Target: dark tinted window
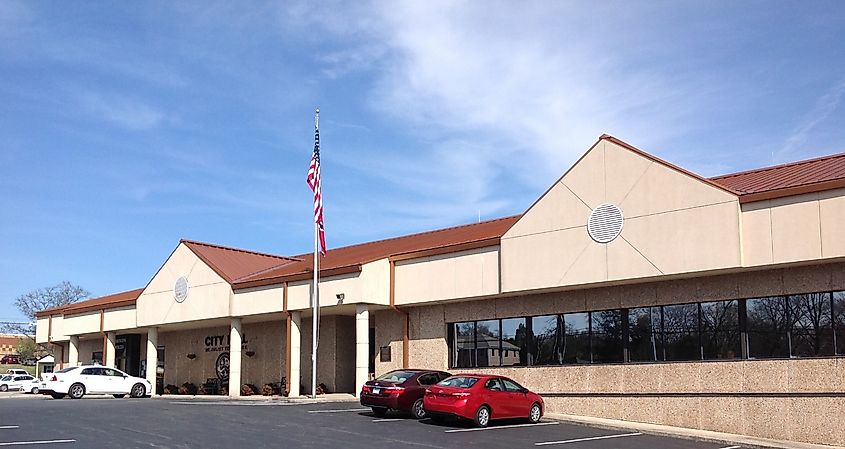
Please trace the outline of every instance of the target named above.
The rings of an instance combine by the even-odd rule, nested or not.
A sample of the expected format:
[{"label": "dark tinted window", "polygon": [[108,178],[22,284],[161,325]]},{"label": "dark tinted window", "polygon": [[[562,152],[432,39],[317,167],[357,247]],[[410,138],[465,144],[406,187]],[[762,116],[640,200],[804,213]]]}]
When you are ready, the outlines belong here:
[{"label": "dark tinted window", "polygon": [[404,371],[399,370],[386,373],[381,376],[379,376],[376,380],[394,383],[398,384],[403,383],[412,377],[416,374],[416,372],[410,371]]},{"label": "dark tinted window", "polygon": [[720,302],[701,303],[702,350],[704,359],[733,359],[741,357],[741,338],[738,301],[720,301]]},{"label": "dark tinted window", "polygon": [[629,309],[628,316],[629,360],[635,362],[648,362],[662,360],[663,354],[661,332],[661,316],[659,307]]},{"label": "dark tinted window", "polygon": [[527,365],[527,359],[528,333],[526,325],[526,319],[523,318],[501,319],[502,333],[502,354],[501,356],[502,366],[523,366]]},{"label": "dark tinted window", "polygon": [[435,374],[422,374],[418,379],[419,384],[422,385],[432,385],[438,382],[439,381],[439,377]]},{"label": "dark tinted window", "polygon": [[700,360],[701,356],[698,335],[698,304],[693,304],[663,306],[663,321],[665,357],[666,361]]},{"label": "dark tinted window", "polygon": [[751,299],[746,302],[747,316],[748,351],[751,358],[758,358],[789,357],[790,353],[787,332],[787,306],[785,297],[768,297],[770,298]]},{"label": "dark tinted window", "polygon": [[478,321],[475,323],[476,327],[476,362],[478,367],[488,367],[501,365],[499,357],[500,333],[498,320],[488,320],[486,321]]},{"label": "dark tinted window", "polygon": [[833,355],[835,351],[833,338],[833,323],[831,305],[831,297],[829,293],[813,294],[792,295],[788,297],[792,357]]},{"label": "dark tinted window", "polygon": [[622,321],[621,311],[617,309],[597,312],[591,312],[592,346],[592,362],[596,363],[619,362],[623,362],[623,354]]},{"label": "dark tinted window", "polygon": [[489,379],[485,384],[485,388],[489,390],[496,391],[504,391],[504,388],[501,383],[499,379]]},{"label": "dark tinted window", "polygon": [[589,320],[589,313],[564,314],[564,324],[565,326],[563,355],[564,353],[564,363],[590,363]]},{"label": "dark tinted window", "polygon": [[464,323],[456,323],[454,331],[454,348],[455,353],[454,358],[454,366],[460,368],[466,368],[475,366],[474,362],[475,348],[474,340],[475,322],[466,322]]},{"label": "dark tinted window", "polygon": [[510,392],[520,392],[524,390],[523,387],[515,382],[508,379],[502,379],[502,381],[506,390]]},{"label": "dark tinted window", "polygon": [[845,355],[845,292],[833,292],[833,309],[834,315],[835,335],[837,355]]},{"label": "dark tinted window", "polygon": [[533,341],[531,347],[532,354],[531,361],[532,365],[554,365],[561,364],[563,360],[563,330],[562,316],[558,315],[549,315],[545,316],[538,316],[531,318],[532,322],[532,327]]}]

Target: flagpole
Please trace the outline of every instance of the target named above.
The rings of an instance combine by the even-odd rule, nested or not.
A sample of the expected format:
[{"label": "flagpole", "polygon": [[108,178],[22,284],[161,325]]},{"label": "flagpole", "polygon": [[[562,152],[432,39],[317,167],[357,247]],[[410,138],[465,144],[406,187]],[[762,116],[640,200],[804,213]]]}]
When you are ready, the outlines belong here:
[{"label": "flagpole", "polygon": [[[317,375],[317,359],[318,337],[319,313],[319,292],[318,287],[320,242],[319,235],[319,225],[315,219],[314,226],[314,250],[312,296],[312,303],[313,307],[312,316],[312,397],[316,399]],[[319,109],[315,109],[315,132],[319,132]]]}]

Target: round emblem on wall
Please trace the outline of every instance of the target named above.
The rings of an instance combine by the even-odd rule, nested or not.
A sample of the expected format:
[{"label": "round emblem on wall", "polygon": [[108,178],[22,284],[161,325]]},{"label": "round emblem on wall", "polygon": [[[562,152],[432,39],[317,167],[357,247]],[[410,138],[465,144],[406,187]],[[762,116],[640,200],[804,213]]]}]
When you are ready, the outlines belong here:
[{"label": "round emblem on wall", "polygon": [[227,381],[229,377],[230,356],[228,352],[222,352],[218,357],[215,364],[215,368],[216,374],[219,379],[223,381]]},{"label": "round emblem on wall", "polygon": [[188,296],[189,290],[189,286],[186,277],[179,277],[176,281],[174,285],[173,292],[176,302],[181,303],[185,301]]},{"label": "round emblem on wall", "polygon": [[614,240],[622,231],[624,219],[622,212],[615,204],[605,203],[593,209],[588,219],[587,228],[588,233],[591,238],[598,243],[606,244]]}]

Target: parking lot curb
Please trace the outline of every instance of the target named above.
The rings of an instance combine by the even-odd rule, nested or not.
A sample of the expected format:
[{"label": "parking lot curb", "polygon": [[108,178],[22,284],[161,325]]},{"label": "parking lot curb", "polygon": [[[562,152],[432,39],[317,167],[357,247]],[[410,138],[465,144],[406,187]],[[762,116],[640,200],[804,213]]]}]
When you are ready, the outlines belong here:
[{"label": "parking lot curb", "polygon": [[578,424],[607,429],[618,430],[633,430],[652,435],[672,437],[741,446],[745,448],[811,449],[845,449],[843,446],[834,446],[808,443],[766,439],[743,435],[669,426],[575,415],[559,414],[550,413],[545,415],[546,418],[573,424]]},{"label": "parking lot curb", "polygon": [[277,402],[295,404],[336,403],[357,403],[359,399],[351,395],[339,394],[329,394],[312,398],[307,396],[303,396],[292,398],[281,396],[262,396],[258,395],[234,397],[226,396],[202,395],[155,395],[151,398],[155,400],[210,402],[234,401],[235,402]]}]

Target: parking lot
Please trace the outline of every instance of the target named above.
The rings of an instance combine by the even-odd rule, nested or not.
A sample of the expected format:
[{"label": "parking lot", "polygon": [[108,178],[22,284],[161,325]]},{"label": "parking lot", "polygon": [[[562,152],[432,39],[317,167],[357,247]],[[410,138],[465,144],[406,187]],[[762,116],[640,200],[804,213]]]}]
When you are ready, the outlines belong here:
[{"label": "parking lot", "polygon": [[26,446],[80,448],[229,448],[238,447],[261,448],[279,447],[298,448],[367,448],[380,447],[403,448],[470,448],[565,447],[569,449],[718,449],[738,446],[654,436],[628,431],[611,430],[568,424],[546,419],[535,425],[518,422],[498,422],[483,430],[456,423],[437,425],[427,420],[417,421],[401,415],[378,418],[355,403],[290,404],[278,401],[185,401],[161,399],[120,399],[93,397],[80,400],[52,400],[45,397],[7,396],[0,398],[0,447]]}]

